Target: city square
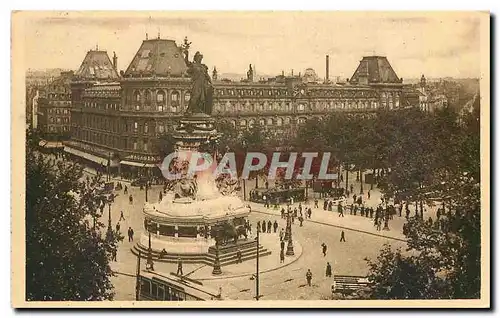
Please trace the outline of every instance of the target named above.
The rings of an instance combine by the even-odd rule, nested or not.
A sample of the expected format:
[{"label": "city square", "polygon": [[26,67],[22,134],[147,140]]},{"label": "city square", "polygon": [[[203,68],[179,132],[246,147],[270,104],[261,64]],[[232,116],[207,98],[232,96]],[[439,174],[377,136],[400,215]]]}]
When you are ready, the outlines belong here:
[{"label": "city square", "polygon": [[[206,42],[194,31],[187,35],[168,30],[173,34],[152,33],[101,43],[71,59],[74,68],[60,71],[54,78],[49,71],[26,73],[26,227],[26,300],[145,301],[232,301],[305,300],[328,301],[356,300],[481,299],[481,268],[483,217],[482,187],[481,106],[480,80],[473,65],[451,77],[443,68],[438,75],[434,64],[417,70],[405,62],[404,54],[375,41],[365,44],[386,54],[366,54],[366,47],[350,53],[349,70],[329,45],[321,52],[303,47],[299,51],[310,59],[307,65],[322,65],[322,72],[309,67],[297,72],[292,68],[272,77],[263,72],[276,72],[273,62],[263,71],[263,55],[237,56],[248,66],[241,75],[211,49],[223,42]],[[458,14],[446,23],[461,25],[456,34],[473,39],[481,23]],[[397,17],[376,22],[394,30],[396,21],[413,28],[413,22],[402,22]],[[441,20],[426,16],[425,25],[439,25]],[[122,49],[129,39],[135,53]],[[259,74],[251,58],[259,60]],[[304,63],[292,58],[285,63]],[[320,16],[319,23],[331,21]]]}]

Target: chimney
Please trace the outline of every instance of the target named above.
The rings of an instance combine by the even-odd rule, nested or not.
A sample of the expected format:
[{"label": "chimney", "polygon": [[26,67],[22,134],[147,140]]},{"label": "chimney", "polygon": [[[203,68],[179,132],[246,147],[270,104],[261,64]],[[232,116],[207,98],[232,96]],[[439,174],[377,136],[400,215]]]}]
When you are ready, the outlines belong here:
[{"label": "chimney", "polygon": [[115,52],[113,52],[113,66],[115,70],[116,72],[117,70],[117,57]]},{"label": "chimney", "polygon": [[326,82],[329,82],[329,55],[326,55]]}]

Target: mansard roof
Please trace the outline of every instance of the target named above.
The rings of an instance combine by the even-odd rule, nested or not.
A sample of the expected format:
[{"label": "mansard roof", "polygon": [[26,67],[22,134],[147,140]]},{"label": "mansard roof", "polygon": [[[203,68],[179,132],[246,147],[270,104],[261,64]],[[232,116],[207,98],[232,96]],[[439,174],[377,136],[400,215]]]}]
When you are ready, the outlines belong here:
[{"label": "mansard roof", "polygon": [[87,53],[79,69],[75,74],[76,77],[80,79],[91,80],[118,79],[119,76],[112,63],[106,51],[91,50],[87,52]]},{"label": "mansard roof", "polygon": [[138,77],[150,75],[165,76],[182,76],[186,73],[187,68],[181,48],[176,45],[175,41],[163,39],[153,39],[149,40],[144,40],[125,73],[125,77]]},{"label": "mansard roof", "polygon": [[361,83],[360,78],[368,78],[368,84],[372,84],[377,83],[382,84],[389,83],[401,83],[401,78],[400,80],[390,64],[388,60],[385,56],[365,56],[360,62],[350,81],[352,84]]}]

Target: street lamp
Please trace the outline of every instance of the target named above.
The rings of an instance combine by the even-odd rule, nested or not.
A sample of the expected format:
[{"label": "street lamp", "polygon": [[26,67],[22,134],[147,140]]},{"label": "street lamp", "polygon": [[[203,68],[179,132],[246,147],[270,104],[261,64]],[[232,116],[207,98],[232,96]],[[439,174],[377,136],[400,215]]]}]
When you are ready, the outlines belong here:
[{"label": "street lamp", "polygon": [[292,239],[292,232],[291,225],[290,223],[289,232],[288,241],[286,255],[288,256],[292,256],[294,255],[294,251]]},{"label": "street lamp", "polygon": [[148,241],[148,252],[147,265],[147,269],[154,271],[154,265],[152,255],[151,236],[151,224],[152,224],[151,220],[147,220]]},{"label": "street lamp", "polygon": [[255,276],[256,280],[256,294],[255,299],[258,301],[260,297],[259,290],[259,268],[260,248],[259,236],[260,232],[260,227],[257,227],[257,232],[256,241],[257,245],[256,254],[256,272]]},{"label": "street lamp", "polygon": [[285,231],[284,240],[287,241],[288,241],[291,235],[291,219],[290,210],[288,210],[287,213],[287,223]]},{"label": "street lamp", "polygon": [[217,238],[216,240],[216,245],[215,258],[213,268],[212,275],[221,275],[222,273],[219,256],[219,243]]}]

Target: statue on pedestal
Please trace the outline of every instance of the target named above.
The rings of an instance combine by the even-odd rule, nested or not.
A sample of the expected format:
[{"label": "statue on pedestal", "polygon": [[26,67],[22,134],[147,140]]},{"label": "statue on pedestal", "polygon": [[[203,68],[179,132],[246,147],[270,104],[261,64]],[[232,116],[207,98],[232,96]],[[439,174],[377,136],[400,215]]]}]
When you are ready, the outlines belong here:
[{"label": "statue on pedestal", "polygon": [[200,52],[196,52],[193,58],[193,62],[190,62],[188,58],[188,51],[185,49],[185,61],[188,67],[188,73],[192,80],[191,95],[187,111],[188,114],[198,114],[203,113],[209,115],[212,113],[212,103],[213,89],[212,82],[208,73],[208,69],[206,65],[201,63],[204,56]]}]

